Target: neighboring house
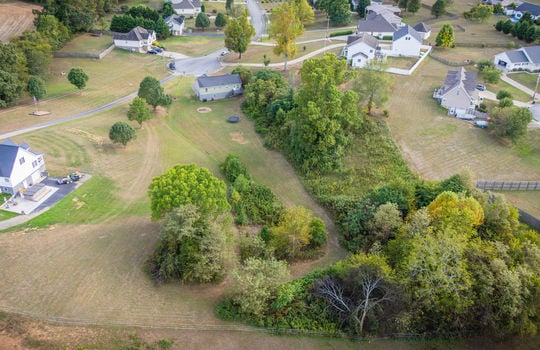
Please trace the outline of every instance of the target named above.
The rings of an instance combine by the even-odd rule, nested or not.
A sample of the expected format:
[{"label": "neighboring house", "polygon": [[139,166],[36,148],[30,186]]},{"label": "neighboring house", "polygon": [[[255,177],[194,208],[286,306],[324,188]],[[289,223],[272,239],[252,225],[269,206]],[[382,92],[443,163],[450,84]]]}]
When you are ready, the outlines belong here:
[{"label": "neighboring house", "polygon": [[466,113],[472,112],[479,102],[478,90],[476,90],[477,80],[477,72],[468,72],[461,66],[457,71],[448,71],[445,81],[443,86],[434,91],[433,97],[438,100],[442,107],[446,108],[450,111],[451,109],[455,113],[462,111]]},{"label": "neighboring house", "polygon": [[519,19],[527,12],[531,14],[534,21],[535,20],[539,18],[540,18],[540,6],[535,4],[525,2],[521,4],[513,11],[513,16],[517,19]]},{"label": "neighboring house", "polygon": [[423,40],[425,40],[429,38],[431,34],[431,29],[429,26],[422,22],[420,22],[413,26],[413,27],[416,31],[422,35]]},{"label": "neighboring house", "polygon": [[412,27],[408,25],[406,25],[394,33],[392,43],[391,53],[388,53],[389,56],[413,56],[417,57],[420,56],[420,51],[422,44],[423,36],[419,33]]},{"label": "neighboring house", "polygon": [[196,15],[201,12],[201,0],[167,0],[173,4],[173,8],[178,15],[182,15],[192,17]]},{"label": "neighboring house", "polygon": [[398,15],[401,13],[401,9],[398,7],[393,5],[374,3],[372,3],[372,4],[366,7],[366,14],[382,14],[386,13],[387,14]]},{"label": "neighboring house", "polygon": [[0,192],[15,194],[21,190],[40,182],[43,178],[43,173],[45,170],[44,154],[31,152],[30,147],[24,142],[18,145],[10,139],[8,139],[0,143]]},{"label": "neighboring house", "polygon": [[175,14],[167,17],[164,19],[166,24],[170,27],[171,35],[176,36],[182,35],[184,30],[184,17]]},{"label": "neighboring house", "polygon": [[494,56],[494,61],[493,61],[497,68],[501,69],[505,69],[510,71],[515,70],[524,70],[532,72],[535,71],[540,71],[540,46],[528,46],[530,47],[525,47],[515,50],[503,52]]},{"label": "neighboring house", "polygon": [[391,37],[402,25],[401,18],[393,15],[383,14],[368,14],[365,19],[359,20],[357,27],[357,34],[361,34],[365,33],[378,38],[382,39],[386,37]]},{"label": "neighboring house", "polygon": [[226,75],[212,76],[202,75],[196,79],[192,87],[199,100],[204,101],[209,101],[219,99],[232,97],[243,93],[242,84],[239,74],[224,74]]},{"label": "neighboring house", "polygon": [[152,44],[156,39],[156,32],[152,30],[147,30],[139,26],[137,26],[127,33],[116,33],[113,37],[115,46],[119,48],[125,49],[134,52],[146,52],[152,48]]},{"label": "neighboring house", "polygon": [[348,36],[347,44],[342,51],[342,56],[346,58],[350,66],[357,68],[362,68],[372,59],[376,56],[381,56],[379,45],[379,41],[371,35],[366,33],[355,35]]},{"label": "neighboring house", "polygon": [[485,3],[488,4],[495,5],[499,4],[504,8],[514,4],[517,6],[518,6],[523,2],[516,0],[486,0]]}]

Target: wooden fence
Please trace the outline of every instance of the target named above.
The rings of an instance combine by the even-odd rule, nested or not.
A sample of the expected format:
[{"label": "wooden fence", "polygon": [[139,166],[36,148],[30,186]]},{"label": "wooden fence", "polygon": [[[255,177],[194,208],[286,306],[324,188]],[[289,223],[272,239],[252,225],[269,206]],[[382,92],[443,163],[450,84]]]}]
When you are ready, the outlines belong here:
[{"label": "wooden fence", "polygon": [[536,190],[540,190],[540,181],[491,181],[479,180],[476,184],[477,188],[485,190],[503,190],[507,191],[518,190],[523,191]]}]

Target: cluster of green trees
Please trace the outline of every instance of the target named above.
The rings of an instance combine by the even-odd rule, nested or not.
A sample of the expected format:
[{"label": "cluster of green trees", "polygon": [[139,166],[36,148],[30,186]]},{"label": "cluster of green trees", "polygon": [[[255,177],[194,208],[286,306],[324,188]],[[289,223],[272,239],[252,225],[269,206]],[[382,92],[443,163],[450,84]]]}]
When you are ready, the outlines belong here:
[{"label": "cluster of green trees", "polygon": [[540,238],[536,232],[519,224],[517,210],[507,203],[502,195],[478,191],[470,186],[466,175],[452,177],[442,182],[418,182],[414,187],[392,186],[376,189],[352,208],[351,217],[341,220],[341,226],[349,225],[348,230],[356,233],[342,238],[350,243],[360,236],[356,244],[346,244],[354,254],[324,270],[317,270],[302,278],[280,285],[274,281],[265,285],[265,302],[249,313],[243,309],[239,300],[241,293],[223,302],[218,308],[218,315],[224,318],[238,318],[269,327],[314,330],[329,334],[376,335],[399,333],[454,334],[474,332],[502,337],[508,335],[534,333],[539,323],[540,299]]},{"label": "cluster of green trees", "polygon": [[[123,15],[114,15],[111,20],[110,31],[125,33],[133,29],[134,27],[139,26],[149,30],[153,30],[156,32],[158,39],[167,39],[170,35],[170,29],[163,19],[162,15],[157,11],[146,6],[141,5],[139,6],[131,7]],[[171,8],[170,3],[164,3],[164,7],[162,12],[164,17],[169,16]]]},{"label": "cluster of green trees", "polygon": [[477,20],[480,22],[484,22],[488,19],[492,17],[494,13],[494,9],[493,5],[485,4],[476,4],[476,5],[472,7],[469,11],[464,12],[464,17],[467,19],[472,19]]},{"label": "cluster of green trees", "polygon": [[532,19],[530,13],[525,13],[516,24],[509,19],[505,21],[501,20],[496,23],[495,28],[496,30],[504,33],[505,34],[511,34],[512,36],[525,41],[528,43],[536,42],[540,37],[540,29]]},{"label": "cluster of green trees", "polygon": [[[348,70],[346,61],[338,59],[335,54],[325,54],[323,58],[305,60],[300,71],[302,82],[296,91],[292,90],[280,74],[274,71],[261,70],[251,76],[244,72],[244,76],[249,79],[244,92],[245,100],[242,106],[245,113],[255,120],[256,130],[265,136],[267,144],[283,150],[290,160],[301,169],[303,173],[316,172],[328,172],[342,167],[342,161],[355,134],[362,123],[363,117],[357,106],[365,106],[366,113],[370,113],[374,107],[381,107],[388,99],[392,84],[392,79],[378,64],[372,64],[360,72],[353,85],[353,90],[341,91],[339,86],[356,77],[356,72]],[[240,67],[237,72],[243,71]]]},{"label": "cluster of green trees", "polygon": [[341,26],[349,24],[351,20],[352,16],[351,12],[351,8],[349,0],[318,0],[314,5],[316,9],[324,11],[327,14],[330,24],[334,26]]},{"label": "cluster of green trees", "polygon": [[[150,104],[155,112],[157,106],[160,105],[166,107],[172,103],[172,96],[164,93],[164,90],[159,81],[153,77],[147,76],[140,83],[138,94],[130,105],[127,115],[128,120],[137,122],[140,128],[142,127],[142,123],[152,118],[152,113],[148,106]],[[120,121],[112,125],[109,132],[109,139],[114,143],[119,143],[125,146],[130,141],[136,137],[136,132],[134,128],[126,122]]]},{"label": "cluster of green trees", "polygon": [[421,0],[399,0],[397,5],[401,8],[405,9],[409,12],[414,13],[418,12],[422,4],[421,5]]}]

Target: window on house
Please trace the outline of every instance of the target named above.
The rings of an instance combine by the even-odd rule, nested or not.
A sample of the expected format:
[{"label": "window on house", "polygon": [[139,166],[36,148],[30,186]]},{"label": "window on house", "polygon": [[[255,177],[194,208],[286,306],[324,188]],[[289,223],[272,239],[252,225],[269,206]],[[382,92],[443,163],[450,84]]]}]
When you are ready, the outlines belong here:
[{"label": "window on house", "polygon": [[33,161],[32,163],[32,167],[35,168],[37,166],[38,162],[37,161]]},{"label": "window on house", "polygon": [[24,164],[25,162],[24,156],[23,158],[22,156],[19,160],[20,165]]}]

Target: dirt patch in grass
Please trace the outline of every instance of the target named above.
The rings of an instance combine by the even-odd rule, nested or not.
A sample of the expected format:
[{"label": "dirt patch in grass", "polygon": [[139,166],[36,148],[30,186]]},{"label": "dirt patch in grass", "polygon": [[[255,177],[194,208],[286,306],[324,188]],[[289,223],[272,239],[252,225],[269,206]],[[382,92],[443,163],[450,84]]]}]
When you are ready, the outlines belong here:
[{"label": "dirt patch in grass", "polygon": [[212,111],[212,109],[208,107],[199,107],[198,109],[197,107],[197,112],[202,113],[208,113]]},{"label": "dirt patch in grass", "polygon": [[12,1],[5,3],[5,1],[0,3],[0,42],[8,43],[10,38],[14,37],[21,34],[26,30],[31,30],[35,28],[33,23],[34,17],[32,13],[32,9],[41,9],[39,5],[25,3],[21,1]]},{"label": "dirt patch in grass", "polygon": [[250,143],[244,138],[244,134],[240,131],[236,131],[230,133],[231,138],[233,141],[243,145]]}]

